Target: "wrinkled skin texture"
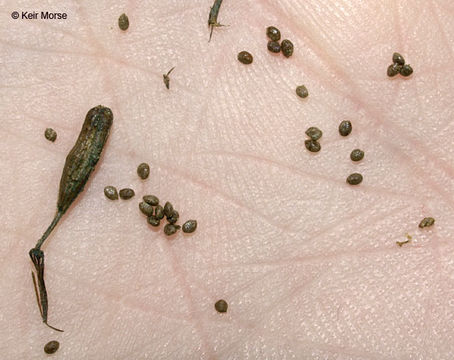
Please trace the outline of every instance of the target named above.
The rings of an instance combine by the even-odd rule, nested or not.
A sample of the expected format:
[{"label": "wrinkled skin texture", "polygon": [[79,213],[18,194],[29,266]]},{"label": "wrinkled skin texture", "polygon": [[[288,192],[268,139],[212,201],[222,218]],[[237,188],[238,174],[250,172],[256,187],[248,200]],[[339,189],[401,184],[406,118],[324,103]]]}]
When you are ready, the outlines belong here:
[{"label": "wrinkled skin texture", "polygon": [[[454,355],[454,235],[453,1],[255,1],[225,0],[217,21],[230,27],[215,28],[209,44],[207,18],[212,1],[185,2],[174,0],[111,5],[108,1],[66,5],[3,1],[4,18],[1,24],[1,199],[2,257],[0,281],[2,359],[43,359],[43,345],[54,338],[62,344],[53,359],[452,359]],[[85,189],[43,246],[46,256],[46,280],[49,293],[49,323],[66,331],[60,335],[43,325],[35,302],[28,253],[54,216],[60,178],[65,158],[75,141],[87,111],[98,104],[110,107],[115,115],[106,149]],[[148,225],[137,206],[141,196],[150,192],[172,202],[179,212],[181,224],[190,218],[199,220],[196,233],[169,238]],[[296,47],[290,59],[267,52],[265,28],[274,24]],[[12,20],[8,14],[14,10],[51,10],[68,12],[68,21]],[[385,76],[394,51],[400,52],[415,71],[410,78]],[[132,200],[109,202],[102,193],[105,185],[134,188],[136,195]],[[323,132],[320,153],[309,153],[304,146],[306,128],[317,125]],[[142,161],[151,164],[151,175],[146,181],[138,179],[136,168]],[[338,123],[351,119],[354,131],[346,138],[338,136]],[[344,181],[351,172],[362,172],[365,181],[354,188]],[[236,60],[240,50],[252,52],[255,61],[247,67]],[[117,28],[118,16],[125,11],[131,23],[126,33]],[[358,164],[348,158],[353,148],[363,148],[366,157]],[[226,314],[215,313],[214,303],[222,297],[230,306]],[[418,223],[427,215],[437,219],[433,228],[418,229]],[[55,144],[44,139],[44,129],[52,127],[59,133]],[[302,100],[295,95],[295,86],[305,84],[310,96]],[[161,77],[172,67],[170,90],[166,89]],[[405,241],[408,233],[413,240],[399,248],[395,241]]]}]

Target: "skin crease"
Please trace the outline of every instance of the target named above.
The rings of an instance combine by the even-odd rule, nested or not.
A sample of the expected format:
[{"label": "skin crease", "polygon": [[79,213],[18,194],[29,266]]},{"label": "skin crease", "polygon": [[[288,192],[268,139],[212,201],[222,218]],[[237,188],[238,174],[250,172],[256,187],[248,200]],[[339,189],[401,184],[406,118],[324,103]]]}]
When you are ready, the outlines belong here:
[{"label": "skin crease", "polygon": [[[45,9],[37,2],[3,1],[4,19],[1,23],[1,167],[2,261],[0,267],[1,343],[3,359],[43,359],[43,346],[52,339],[61,342],[55,359],[451,359],[454,355],[454,223],[453,112],[454,75],[452,2],[328,0],[289,1],[224,1],[217,21],[230,26],[215,29],[210,44],[207,19],[212,0],[194,3],[177,1],[69,3],[50,2]],[[107,146],[88,184],[43,246],[46,256],[46,281],[49,297],[49,324],[66,330],[61,335],[42,325],[30,277],[32,266],[27,253],[48,226],[55,212],[59,183],[65,158],[75,141],[87,111],[98,104],[112,108],[114,120]],[[196,233],[165,238],[161,227],[154,230],[137,208],[142,195],[152,193],[176,206],[182,224],[188,219],[198,219]],[[296,47],[291,59],[267,51],[265,29],[274,24]],[[67,11],[68,20],[12,20],[8,14],[13,11]],[[385,72],[397,50],[415,70],[411,78],[388,78]],[[102,191],[106,185],[134,188],[136,195],[132,200],[107,201]],[[320,153],[309,153],[304,146],[306,128],[317,125],[323,132]],[[353,122],[353,131],[346,139],[338,135],[338,124],[347,119]],[[142,162],[151,164],[149,179],[139,180],[135,169]],[[244,49],[254,55],[253,65],[239,64],[237,54]],[[354,164],[348,157],[354,147],[366,151],[363,161]],[[126,33],[118,29],[118,16],[125,11],[131,23]],[[344,182],[355,171],[364,175],[362,184],[352,187]],[[419,230],[418,223],[427,215],[436,218],[434,227]],[[42,133],[49,126],[58,132],[56,143],[47,142]],[[310,96],[302,100],[295,95],[295,86],[305,83]],[[218,314],[213,303],[222,298],[228,302],[228,313]],[[174,66],[168,91],[161,76]],[[395,241],[406,241],[408,233],[413,240],[399,248]]]}]

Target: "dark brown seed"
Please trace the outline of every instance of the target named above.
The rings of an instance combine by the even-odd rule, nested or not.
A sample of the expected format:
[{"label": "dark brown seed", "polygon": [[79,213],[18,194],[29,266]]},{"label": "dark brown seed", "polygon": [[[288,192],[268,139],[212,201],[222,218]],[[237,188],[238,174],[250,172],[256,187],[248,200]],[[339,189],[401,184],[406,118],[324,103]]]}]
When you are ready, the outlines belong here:
[{"label": "dark brown seed", "polygon": [[174,211],[173,206],[170,202],[166,202],[164,206],[164,215],[167,217],[171,216],[172,212]]},{"label": "dark brown seed", "polygon": [[346,180],[348,184],[353,185],[357,185],[361,183],[363,179],[363,177],[361,174],[357,173],[352,173],[354,174],[349,175]]},{"label": "dark brown seed", "polygon": [[104,193],[107,198],[111,200],[117,200],[118,198],[118,194],[117,189],[113,186],[106,186],[104,189]]},{"label": "dark brown seed", "polygon": [[420,222],[419,226],[420,228],[429,227],[433,225],[435,223],[435,219],[431,217],[426,217]]},{"label": "dark brown seed", "polygon": [[267,45],[268,50],[271,52],[275,53],[279,53],[281,49],[279,42],[275,41],[269,41]]},{"label": "dark brown seed", "polygon": [[157,205],[155,209],[155,211],[154,216],[159,219],[163,219],[164,215],[164,210],[162,206],[161,205]]},{"label": "dark brown seed", "polygon": [[228,306],[227,302],[226,301],[221,299],[222,300],[218,300],[215,304],[215,308],[219,313],[223,313],[227,312]]},{"label": "dark brown seed", "polygon": [[281,37],[280,30],[273,26],[268,26],[266,30],[266,35],[273,41],[279,41]]},{"label": "dark brown seed", "polygon": [[170,224],[166,224],[164,228],[164,233],[168,236],[175,234],[180,227],[179,225]]},{"label": "dark brown seed", "polygon": [[405,64],[405,61],[402,55],[396,52],[394,54],[393,52],[392,60],[394,64],[403,65]]},{"label": "dark brown seed", "polygon": [[142,179],[147,179],[150,173],[150,168],[148,164],[146,163],[142,163],[138,166],[137,171],[138,176]]},{"label": "dark brown seed", "polygon": [[309,150],[311,152],[317,152],[321,150],[321,146],[319,142],[311,139],[309,139],[305,141],[305,145],[308,151]]},{"label": "dark brown seed", "polygon": [[54,340],[47,343],[44,347],[44,352],[47,354],[52,354],[56,352],[59,348],[59,342]]},{"label": "dark brown seed", "polygon": [[286,39],[281,42],[281,50],[284,56],[288,58],[289,57],[293,54],[294,47],[292,42],[290,40]]},{"label": "dark brown seed", "polygon": [[128,29],[129,25],[129,20],[125,13],[121,14],[118,20],[118,24],[120,29],[124,31],[126,31]]},{"label": "dark brown seed", "polygon": [[185,233],[191,233],[195,231],[197,227],[197,221],[195,220],[187,220],[182,226],[182,231]]},{"label": "dark brown seed", "polygon": [[402,67],[401,65],[395,64],[390,64],[387,70],[387,74],[389,77],[393,77],[399,73]]},{"label": "dark brown seed", "polygon": [[355,149],[351,152],[350,157],[352,161],[358,161],[362,160],[364,156],[364,152],[362,150],[358,149]]},{"label": "dark brown seed", "polygon": [[299,97],[304,98],[305,98],[309,95],[306,86],[302,85],[296,87],[296,93]]},{"label": "dark brown seed", "polygon": [[142,213],[147,216],[151,216],[153,213],[153,207],[150,205],[144,202],[140,202],[139,204],[139,208]]},{"label": "dark brown seed", "polygon": [[253,57],[249,52],[245,51],[241,51],[238,55],[238,59],[241,63],[246,64],[251,64],[253,61]]},{"label": "dark brown seed", "polygon": [[178,211],[174,210],[173,211],[170,215],[170,216],[167,217],[167,221],[171,224],[175,224],[178,220],[179,219],[179,215]]},{"label": "dark brown seed", "polygon": [[408,64],[405,65],[404,64],[400,70],[400,74],[405,77],[411,76],[410,75],[414,72],[413,71],[412,67]]},{"label": "dark brown seed", "polygon": [[352,129],[352,125],[350,121],[342,121],[339,126],[339,132],[341,136],[347,136],[351,133]]},{"label": "dark brown seed", "polygon": [[160,224],[160,219],[159,219],[154,216],[149,216],[147,220],[149,224],[155,227],[159,226]]},{"label": "dark brown seed", "polygon": [[143,200],[148,204],[153,206],[157,206],[159,204],[159,200],[156,196],[152,195],[145,195],[144,197],[143,195]]},{"label": "dark brown seed", "polygon": [[45,133],[45,138],[50,141],[53,142],[56,140],[57,136],[57,134],[55,130],[51,128],[46,128]]},{"label": "dark brown seed", "polygon": [[323,133],[322,132],[319,128],[315,127],[311,127],[306,130],[305,134],[311,138],[312,140],[316,141],[321,138]]},{"label": "dark brown seed", "polygon": [[119,191],[119,195],[121,199],[126,200],[132,198],[135,194],[134,190],[129,188],[124,188],[126,189],[122,189]]}]

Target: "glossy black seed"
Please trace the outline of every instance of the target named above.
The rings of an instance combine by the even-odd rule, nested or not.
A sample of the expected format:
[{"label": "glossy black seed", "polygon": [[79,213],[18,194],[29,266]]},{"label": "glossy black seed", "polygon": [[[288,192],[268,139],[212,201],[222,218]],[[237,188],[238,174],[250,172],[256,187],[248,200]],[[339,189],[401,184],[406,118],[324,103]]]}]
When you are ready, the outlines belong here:
[{"label": "glossy black seed", "polygon": [[185,233],[191,233],[195,231],[197,227],[197,221],[195,220],[187,220],[182,226],[182,231]]},{"label": "glossy black seed", "polygon": [[147,216],[151,216],[153,214],[153,210],[154,210],[152,206],[144,202],[140,202],[139,204],[139,208],[142,213]]},{"label": "glossy black seed", "polygon": [[304,98],[305,98],[309,95],[306,86],[302,85],[296,87],[296,93],[299,97]]},{"label": "glossy black seed", "polygon": [[152,195],[145,195],[144,197],[143,195],[143,200],[148,204],[153,206],[157,206],[159,204],[159,200],[156,196]]},{"label": "glossy black seed", "polygon": [[353,185],[357,185],[361,183],[363,179],[363,177],[361,174],[357,173],[352,173],[354,174],[349,175],[346,180],[348,184]]},{"label": "glossy black seed", "polygon": [[171,224],[175,224],[178,220],[179,219],[179,215],[178,211],[174,210],[173,211],[170,215],[170,216],[167,217],[167,221]]},{"label": "glossy black seed", "polygon": [[352,129],[352,125],[350,121],[342,121],[339,126],[339,132],[341,136],[347,136],[351,133]]},{"label": "glossy black seed", "polygon": [[113,186],[106,186],[104,189],[104,193],[107,198],[111,200],[117,200],[118,198],[118,194],[117,189]]},{"label": "glossy black seed", "polygon": [[125,13],[121,14],[118,20],[118,24],[120,29],[124,31],[126,31],[128,29],[129,25],[129,20]]},{"label": "glossy black seed", "polygon": [[119,191],[119,195],[121,199],[126,200],[132,198],[135,194],[134,190],[129,188],[124,188]]},{"label": "glossy black seed", "polygon": [[246,64],[251,64],[253,61],[253,57],[249,52],[245,51],[241,51],[238,55],[238,59],[241,63]]},{"label": "glossy black seed", "polygon": [[45,138],[50,141],[53,142],[56,140],[57,136],[57,134],[55,130],[51,128],[46,128],[45,133]]},{"label": "glossy black seed", "polygon": [[227,312],[228,306],[227,302],[225,300],[221,299],[222,300],[218,300],[215,304],[215,308],[219,313],[223,313]]},{"label": "glossy black seed", "polygon": [[275,53],[279,53],[281,49],[279,42],[275,41],[270,41],[267,43],[267,47],[269,51]]},{"label": "glossy black seed", "polygon": [[395,64],[390,64],[387,70],[387,74],[389,77],[393,77],[399,73],[402,67],[401,65]]},{"label": "glossy black seed", "polygon": [[171,215],[174,210],[173,206],[170,202],[166,202],[164,206],[164,215],[167,217],[171,216]]},{"label": "glossy black seed", "polygon": [[47,343],[44,347],[44,352],[47,354],[52,354],[56,352],[59,348],[59,342],[54,340]]},{"label": "glossy black seed", "polygon": [[289,57],[293,54],[294,47],[292,42],[290,40],[286,39],[281,42],[281,50],[284,56],[288,58]]},{"label": "glossy black seed", "polygon": [[351,152],[350,157],[352,161],[358,161],[362,160],[364,156],[364,152],[362,150],[358,149],[355,149]]},{"label": "glossy black seed", "polygon": [[154,216],[149,216],[147,220],[149,224],[155,227],[159,226],[160,224],[160,219],[159,219]]},{"label": "glossy black seed", "polygon": [[413,70],[411,66],[407,64],[403,66],[402,67],[400,70],[400,74],[405,77],[410,76],[413,72]]},{"label": "glossy black seed", "polygon": [[317,141],[310,139],[309,139],[305,141],[305,145],[308,151],[309,150],[311,152],[316,152],[320,151],[321,147],[320,143]]},{"label": "glossy black seed", "polygon": [[311,127],[306,130],[305,134],[311,138],[312,140],[316,141],[321,138],[323,133],[322,132],[319,128],[315,127]]},{"label": "glossy black seed", "polygon": [[146,163],[142,163],[138,166],[137,171],[138,176],[142,179],[147,179],[150,173],[150,168],[148,164]]},{"label": "glossy black seed", "polygon": [[273,26],[268,26],[266,30],[266,35],[273,41],[279,41],[281,37],[280,30]]},{"label": "glossy black seed", "polygon": [[155,211],[154,216],[159,219],[163,219],[164,217],[164,210],[162,206],[161,205],[157,205],[155,209]]},{"label": "glossy black seed", "polygon": [[166,224],[164,228],[164,233],[168,236],[175,234],[180,227],[179,225],[170,224]]},{"label": "glossy black seed", "polygon": [[393,52],[392,60],[394,64],[403,65],[405,64],[405,61],[402,55],[396,52],[394,54]]},{"label": "glossy black seed", "polygon": [[431,217],[426,217],[419,223],[419,227],[421,228],[428,227],[432,226],[435,222],[435,219]]}]

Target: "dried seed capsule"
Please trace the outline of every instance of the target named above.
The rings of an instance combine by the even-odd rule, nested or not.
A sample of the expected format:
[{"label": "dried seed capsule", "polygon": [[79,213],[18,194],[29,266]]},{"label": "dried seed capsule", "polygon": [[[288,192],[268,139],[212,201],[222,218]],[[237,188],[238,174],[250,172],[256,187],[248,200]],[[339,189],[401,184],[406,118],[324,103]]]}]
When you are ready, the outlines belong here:
[{"label": "dried seed capsule", "polygon": [[129,20],[125,13],[121,14],[118,20],[118,24],[120,29],[124,31],[126,31],[128,29],[129,25]]},{"label": "dried seed capsule", "polygon": [[393,77],[399,73],[402,67],[401,65],[395,64],[390,64],[387,70],[387,74],[389,77]]},{"label": "dried seed capsule", "polygon": [[132,198],[135,194],[134,190],[129,188],[124,188],[119,191],[119,195],[121,199],[126,200]]},{"label": "dried seed capsule", "polygon": [[164,206],[164,215],[167,217],[171,216],[171,215],[174,210],[173,206],[170,202],[166,202]]},{"label": "dried seed capsule", "polygon": [[47,343],[44,347],[44,352],[47,354],[52,354],[56,352],[59,348],[59,342],[54,340]]},{"label": "dried seed capsule", "polygon": [[306,130],[305,134],[311,138],[312,140],[316,141],[322,137],[322,132],[319,128],[315,127],[311,127]]},{"label": "dried seed capsule", "polygon": [[164,233],[168,236],[175,234],[180,227],[179,225],[170,224],[166,224],[164,228]]},{"label": "dried seed capsule", "polygon": [[275,53],[279,53],[281,49],[279,42],[275,41],[270,41],[267,43],[267,47],[269,51]]},{"label": "dried seed capsule", "polygon": [[139,204],[139,208],[142,213],[147,216],[151,216],[153,213],[153,207],[150,205],[144,202],[140,202]]},{"label": "dried seed capsule", "polygon": [[104,193],[107,198],[111,200],[117,200],[118,198],[118,194],[117,189],[113,186],[106,186],[104,189]]},{"label": "dried seed capsule", "polygon": [[149,224],[155,227],[159,226],[160,224],[160,219],[159,219],[154,216],[149,216],[147,220]]},{"label": "dried seed capsule", "polygon": [[147,179],[150,173],[150,168],[148,164],[146,163],[142,163],[138,166],[137,171],[138,176],[142,179]]},{"label": "dried seed capsule", "polygon": [[433,225],[435,223],[435,219],[431,217],[425,217],[419,224],[419,228],[429,227]]},{"label": "dried seed capsule", "polygon": [[358,161],[362,160],[364,156],[364,152],[362,150],[358,149],[355,149],[351,152],[350,157],[352,161]]},{"label": "dried seed capsule", "polygon": [[157,205],[155,209],[155,211],[154,216],[159,219],[163,219],[164,215],[164,210],[162,206],[161,205]]},{"label": "dried seed capsule", "polygon": [[145,195],[144,197],[143,195],[143,200],[148,204],[153,206],[157,206],[159,204],[159,200],[156,196],[152,195]]},{"label": "dried seed capsule", "polygon": [[246,64],[251,64],[253,61],[253,57],[249,52],[245,51],[241,51],[238,55],[238,59],[241,63]]},{"label": "dried seed capsule", "polygon": [[288,58],[289,57],[293,54],[294,47],[292,42],[290,40],[286,39],[281,42],[281,50],[284,56]]},{"label": "dried seed capsule", "polygon": [[197,227],[197,221],[195,220],[187,220],[182,226],[182,231],[185,233],[191,233],[195,231]]},{"label": "dried seed capsule", "polygon": [[392,60],[394,64],[403,65],[405,64],[405,61],[402,55],[396,52],[394,54],[393,52]]},{"label": "dried seed capsule", "polygon": [[349,175],[346,180],[348,184],[353,185],[357,185],[361,183],[363,179],[363,177],[361,174],[357,173],[352,173],[354,174]]},{"label": "dried seed capsule", "polygon": [[46,128],[45,133],[45,138],[50,141],[53,142],[56,140],[57,136],[57,134],[55,130],[51,128]]},{"label": "dried seed capsule", "polygon": [[412,67],[408,64],[405,65],[404,64],[400,70],[400,74],[405,77],[411,76],[410,75],[414,72],[413,71]]},{"label": "dried seed capsule", "polygon": [[319,142],[311,139],[309,139],[305,141],[305,145],[308,151],[309,150],[311,152],[317,152],[321,150],[321,146]]},{"label": "dried seed capsule", "polygon": [[304,98],[305,98],[309,95],[306,86],[302,85],[296,87],[296,93],[299,97]]},{"label": "dried seed capsule", "polygon": [[266,30],[266,35],[273,41],[279,41],[281,37],[280,30],[273,26],[268,26]]},{"label": "dried seed capsule", "polygon": [[341,136],[347,136],[351,133],[352,129],[352,125],[350,121],[342,121],[339,126],[339,132]]},{"label": "dried seed capsule", "polygon": [[222,300],[218,300],[215,304],[215,308],[219,313],[223,313],[227,312],[228,306],[227,302],[225,300],[221,299]]},{"label": "dried seed capsule", "polygon": [[167,216],[167,220],[170,224],[174,224],[178,221],[179,217],[179,215],[178,211],[174,210],[173,210],[171,214],[169,215],[171,216]]}]

